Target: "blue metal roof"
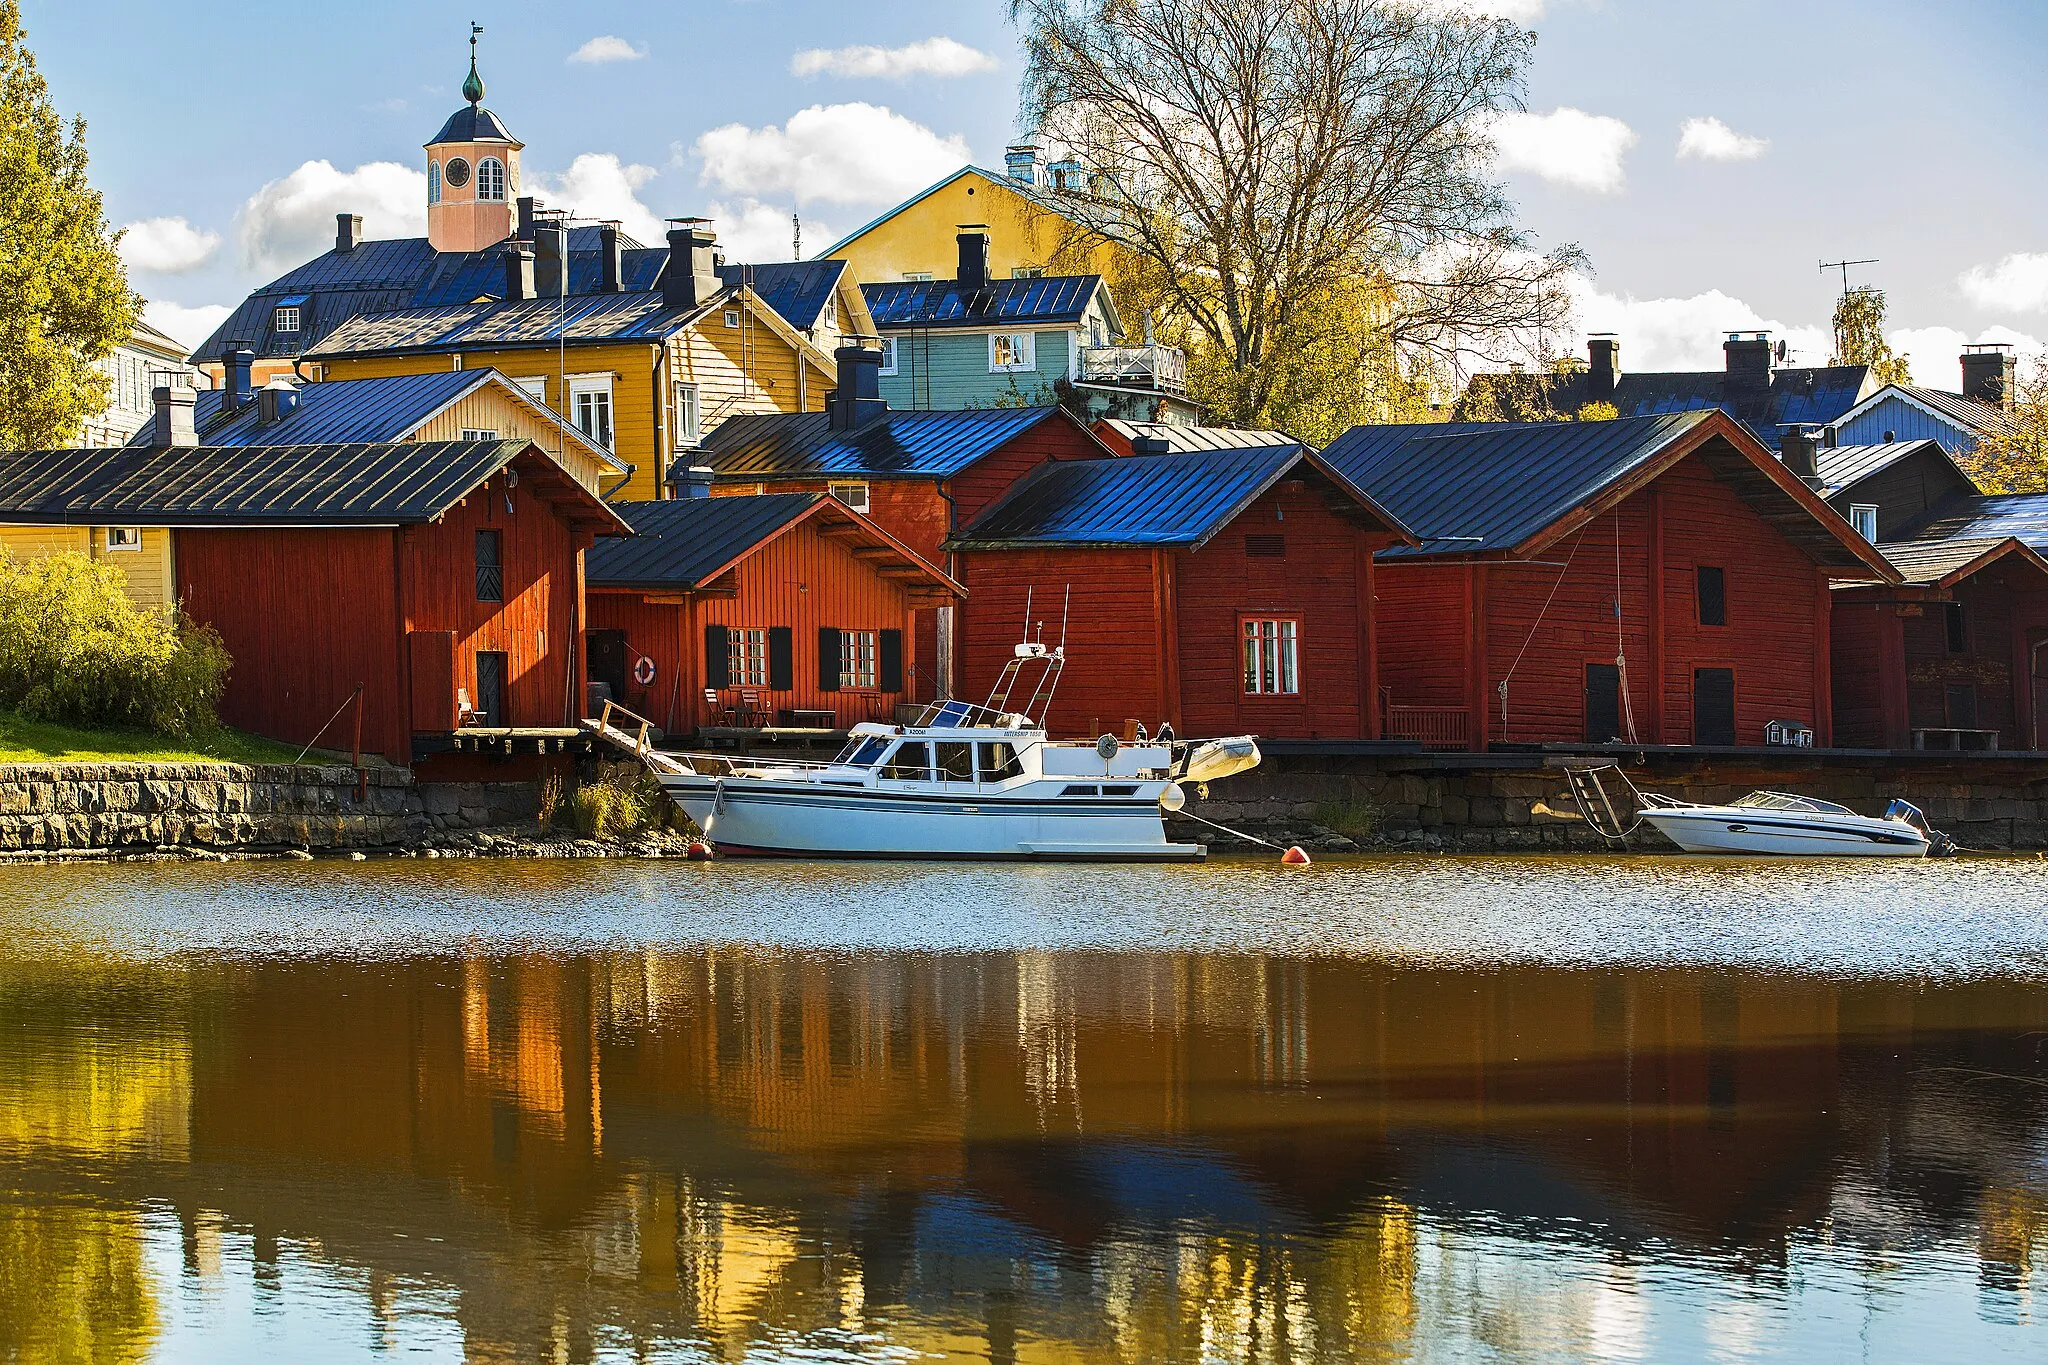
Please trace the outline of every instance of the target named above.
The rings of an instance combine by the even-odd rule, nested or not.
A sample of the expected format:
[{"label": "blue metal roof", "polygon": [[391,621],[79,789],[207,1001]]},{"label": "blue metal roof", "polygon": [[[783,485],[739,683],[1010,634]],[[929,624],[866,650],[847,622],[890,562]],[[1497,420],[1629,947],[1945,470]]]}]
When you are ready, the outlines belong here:
[{"label": "blue metal roof", "polygon": [[2015,537],[2036,551],[2048,552],[2048,493],[1968,496],[1950,499],[1896,537],[1897,541],[1962,540]]},{"label": "blue metal roof", "polygon": [[1097,274],[992,280],[984,291],[962,291],[957,281],[907,281],[862,285],[863,294],[878,328],[977,327],[1024,323],[1046,325],[1079,322],[1102,283]]},{"label": "blue metal roof", "polygon": [[[1729,386],[1726,370],[1695,372],[1622,372],[1609,399],[1623,418],[1722,409],[1748,427],[1775,450],[1786,427],[1794,425],[1824,425],[1837,420],[1858,402],[1870,383],[1867,365],[1827,367],[1785,367],[1771,371],[1768,384],[1755,387]],[[1563,376],[1486,374],[1473,377],[1473,385],[1545,387],[1551,407],[1562,413],[1574,413],[1591,399],[1588,374],[1581,370]]]},{"label": "blue metal roof", "polygon": [[360,315],[342,324],[306,353],[315,358],[424,351],[445,351],[547,345],[561,341],[660,340],[717,305],[723,294],[697,309],[667,309],[659,292],[580,295],[558,298],[451,305]]},{"label": "blue metal roof", "polygon": [[772,477],[949,478],[1031,428],[1061,412],[1057,406],[951,411],[890,411],[851,432],[833,430],[827,413],[737,415],[721,423],[705,440],[703,460],[721,481],[746,481]]},{"label": "blue metal roof", "polygon": [[1200,547],[1284,476],[1305,463],[1344,492],[1377,526],[1400,532],[1402,528],[1376,504],[1332,473],[1296,442],[1276,446],[1196,450],[1148,457],[1056,462],[1040,465],[948,543],[949,550],[1157,546]]},{"label": "blue metal roof", "polygon": [[819,492],[772,495],[677,499],[613,503],[612,508],[635,530],[632,537],[601,542],[586,554],[586,581],[590,587],[687,589],[695,586],[794,522],[824,498]]},{"label": "blue metal roof", "polygon": [[1435,424],[1356,427],[1325,449],[1324,457],[1356,485],[1368,491],[1423,539],[1420,548],[1386,550],[1386,556],[1500,553],[1522,544],[1707,420],[1704,411],[1607,421],[1518,424]]},{"label": "blue metal roof", "polygon": [[804,330],[815,326],[848,267],[841,261],[757,263],[719,266],[719,277],[728,285],[736,286],[745,281],[765,303],[794,327]]},{"label": "blue metal roof", "polygon": [[495,141],[523,147],[494,112],[475,104],[466,106],[452,114],[437,134],[426,146],[452,142],[480,142]]},{"label": "blue metal roof", "polygon": [[[292,413],[270,426],[258,422],[258,405],[253,402],[222,420],[220,409],[224,394],[221,390],[201,390],[195,396],[194,422],[201,443],[211,446],[314,444],[402,441],[430,417],[470,391],[492,381],[495,370],[467,370],[300,385]],[[136,447],[148,446],[152,434],[147,426],[128,443]]]}]

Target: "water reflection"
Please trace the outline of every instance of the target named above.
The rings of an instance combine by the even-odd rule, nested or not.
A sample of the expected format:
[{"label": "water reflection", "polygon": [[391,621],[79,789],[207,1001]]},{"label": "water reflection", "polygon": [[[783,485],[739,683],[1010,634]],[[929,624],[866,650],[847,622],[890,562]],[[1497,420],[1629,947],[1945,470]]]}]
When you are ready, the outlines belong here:
[{"label": "water reflection", "polygon": [[571,952],[123,959],[78,950],[0,966],[0,1357],[87,1360],[372,1357],[399,1349],[482,1360],[953,1359],[1007,1361],[1504,1359],[2037,1358],[2048,1222],[2048,985],[2007,981],[1859,982],[1690,968],[1416,967],[1361,960],[1180,952],[829,953],[727,945]]}]

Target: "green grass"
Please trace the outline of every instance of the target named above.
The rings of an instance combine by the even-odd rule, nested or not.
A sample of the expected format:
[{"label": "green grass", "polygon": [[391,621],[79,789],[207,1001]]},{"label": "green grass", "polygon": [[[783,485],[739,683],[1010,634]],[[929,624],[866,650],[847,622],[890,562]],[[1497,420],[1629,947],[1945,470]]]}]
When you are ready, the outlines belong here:
[{"label": "green grass", "polygon": [[26,720],[11,712],[0,710],[0,763],[85,762],[165,762],[290,763],[299,751],[294,747],[226,728],[180,740],[136,729],[84,729]]}]

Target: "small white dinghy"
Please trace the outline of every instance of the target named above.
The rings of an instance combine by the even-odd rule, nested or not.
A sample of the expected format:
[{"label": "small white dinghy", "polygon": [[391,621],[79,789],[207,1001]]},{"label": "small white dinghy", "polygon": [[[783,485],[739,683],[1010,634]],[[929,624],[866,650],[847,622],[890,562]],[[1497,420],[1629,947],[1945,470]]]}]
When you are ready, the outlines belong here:
[{"label": "small white dinghy", "polygon": [[[1839,804],[1787,793],[1760,790],[1730,803],[1717,805],[1690,803],[1636,789],[1616,765],[1570,769],[1571,791],[1582,815],[1600,834],[1618,841],[1642,823],[1655,828],[1687,852],[1773,856],[1923,857],[1952,855],[1956,846],[1946,835],[1931,829],[1919,808],[1895,798],[1881,817],[1862,816]],[[1602,780],[1612,776],[1625,792],[1619,805]],[[1622,806],[1633,806],[1626,817]]]}]

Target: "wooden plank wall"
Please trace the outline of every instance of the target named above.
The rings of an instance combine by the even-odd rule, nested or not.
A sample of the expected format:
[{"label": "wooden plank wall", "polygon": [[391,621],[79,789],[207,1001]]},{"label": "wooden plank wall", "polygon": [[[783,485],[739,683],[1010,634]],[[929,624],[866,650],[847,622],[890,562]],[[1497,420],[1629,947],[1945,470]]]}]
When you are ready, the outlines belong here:
[{"label": "wooden plank wall", "polygon": [[595,591],[590,596],[591,630],[625,629],[629,669],[639,653],[655,659],[656,683],[645,689],[629,679],[623,704],[671,729],[687,730],[704,722],[703,629],[714,624],[735,628],[791,627],[793,650],[793,689],[761,692],[773,719],[782,708],[831,709],[841,727],[870,719],[891,719],[902,691],[824,692],[818,685],[818,629],[904,630],[906,677],[917,662],[908,596],[903,583],[881,576],[871,563],[854,557],[849,537],[822,534],[815,517],[772,541],[744,559],[733,573],[729,590],[695,596],[690,603],[651,603],[638,593]]},{"label": "wooden plank wall", "polygon": [[172,533],[166,528],[143,527],[141,549],[109,551],[105,546],[105,527],[90,526],[0,527],[0,552],[25,562],[60,553],[79,553],[109,562],[122,572],[128,595],[144,607],[161,607],[175,602]]},{"label": "wooden plank wall", "polygon": [[[1368,718],[1362,707],[1363,642],[1357,545],[1363,533],[1331,512],[1321,493],[1293,479],[1268,492],[1199,550],[1176,554],[1180,713],[1173,719],[1190,736],[1249,733],[1276,738],[1369,738]],[[1292,697],[1249,696],[1244,691],[1240,620],[1247,615],[1297,618],[1300,622],[1300,694]],[[1283,536],[1285,557],[1253,557],[1244,553],[1247,534]]]},{"label": "wooden plank wall", "polygon": [[[1876,748],[1907,747],[1908,741],[1902,695],[1897,701],[1887,695],[1894,683],[1903,692],[1900,604],[1881,588],[1837,594],[1830,613],[1830,638],[1834,740],[1838,746]],[[1938,605],[1920,608],[1939,611]]]},{"label": "wooden plank wall", "polygon": [[[575,534],[527,482],[510,491],[511,511],[502,475],[449,511],[439,523],[402,530],[407,580],[406,629],[455,631],[455,685],[477,700],[475,655],[486,650],[508,654],[506,706],[510,725],[551,727],[573,723],[566,704],[572,684],[570,670],[579,660],[575,603],[578,565]],[[489,528],[502,532],[504,600],[498,603],[476,601],[475,531]]]},{"label": "wooden plank wall", "polygon": [[1065,673],[1048,718],[1048,728],[1059,736],[1094,737],[1094,725],[1121,733],[1126,719],[1137,718],[1150,727],[1162,718],[1166,672],[1157,617],[1154,560],[1150,550],[972,552],[959,556],[969,596],[961,612],[958,695],[982,702],[1022,634],[1027,590],[1032,591],[1032,639],[1041,621],[1048,646],[1059,642],[1063,593],[1072,586]]},{"label": "wooden plank wall", "polygon": [[[234,662],[220,710],[225,723],[286,742],[305,743],[361,683],[365,684],[363,744],[397,764],[410,762],[409,712],[394,566],[394,533],[389,530],[230,530],[181,530],[176,533],[179,588],[189,614],[219,631]],[[347,747],[354,719],[346,716],[339,738],[331,730],[322,747]]]}]

